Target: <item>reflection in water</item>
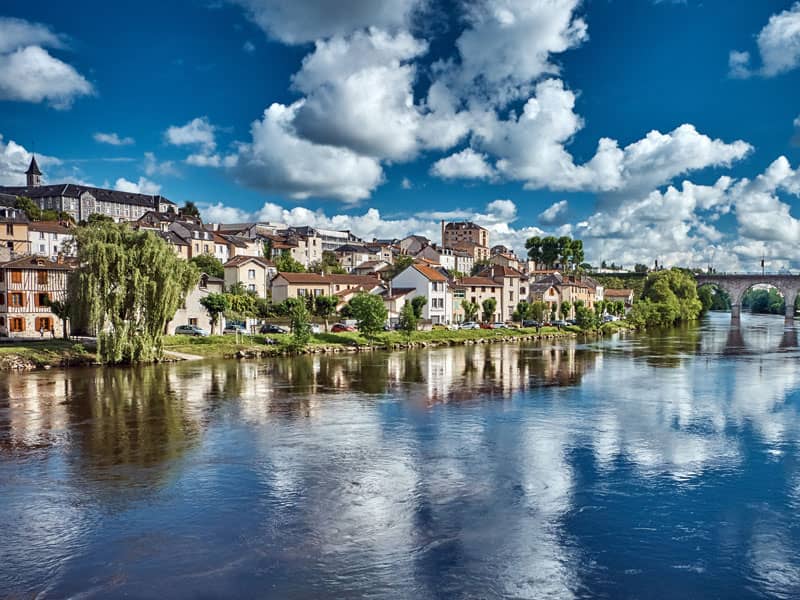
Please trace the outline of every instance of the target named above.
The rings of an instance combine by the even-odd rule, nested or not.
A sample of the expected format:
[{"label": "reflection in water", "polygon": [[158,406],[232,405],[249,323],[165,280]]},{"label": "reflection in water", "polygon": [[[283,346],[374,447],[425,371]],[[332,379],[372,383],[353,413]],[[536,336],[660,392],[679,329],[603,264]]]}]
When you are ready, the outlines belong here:
[{"label": "reflection in water", "polygon": [[728,316],[712,315],[704,326],[582,344],[484,345],[410,352],[315,356],[259,362],[202,362],[134,369],[53,371],[3,376],[0,384],[0,595],[163,597],[164,588],[174,597],[263,596],[281,598],[342,597],[414,598],[533,597],[796,597],[800,591],[800,532],[793,516],[800,505],[800,472],[794,458],[800,436],[797,332],[778,318],[744,316],[740,327],[729,326]]}]

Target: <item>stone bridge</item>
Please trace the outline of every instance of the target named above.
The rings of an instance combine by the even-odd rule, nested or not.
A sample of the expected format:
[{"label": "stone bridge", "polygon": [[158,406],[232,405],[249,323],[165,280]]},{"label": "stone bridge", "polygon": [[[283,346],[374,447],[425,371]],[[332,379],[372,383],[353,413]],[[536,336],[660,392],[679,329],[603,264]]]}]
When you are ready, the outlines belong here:
[{"label": "stone bridge", "polygon": [[705,285],[714,285],[724,290],[730,295],[732,319],[740,319],[742,298],[747,290],[755,285],[764,284],[775,287],[784,297],[786,306],[785,316],[787,320],[793,319],[796,299],[800,290],[800,275],[782,274],[710,274],[706,275],[695,275],[698,287]]}]

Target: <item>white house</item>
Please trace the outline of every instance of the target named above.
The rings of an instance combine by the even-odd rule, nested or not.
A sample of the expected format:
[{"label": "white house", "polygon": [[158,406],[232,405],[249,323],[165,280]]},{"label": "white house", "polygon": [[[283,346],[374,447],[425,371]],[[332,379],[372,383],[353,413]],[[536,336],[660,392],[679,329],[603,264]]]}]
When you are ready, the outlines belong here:
[{"label": "white house", "polygon": [[395,277],[392,281],[392,287],[397,289],[406,288],[412,288],[416,291],[415,295],[424,296],[427,300],[423,313],[423,318],[435,324],[448,324],[452,322],[452,296],[447,279],[444,275],[434,268],[421,262],[415,262]]},{"label": "white house", "polygon": [[31,253],[37,255],[55,259],[60,254],[67,256],[74,256],[75,248],[71,246],[68,242],[72,242],[74,238],[70,229],[58,222],[42,221],[44,222],[31,222],[28,226],[28,240],[30,244]]}]

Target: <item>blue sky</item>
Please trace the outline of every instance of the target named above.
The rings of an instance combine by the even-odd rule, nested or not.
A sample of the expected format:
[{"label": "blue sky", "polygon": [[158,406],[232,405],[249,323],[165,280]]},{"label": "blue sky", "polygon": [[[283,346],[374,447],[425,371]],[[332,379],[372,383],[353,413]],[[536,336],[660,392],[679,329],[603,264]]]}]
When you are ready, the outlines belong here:
[{"label": "blue sky", "polygon": [[747,270],[765,254],[774,268],[798,268],[800,172],[800,4],[770,0],[583,0],[355,0],[334,4],[321,0],[223,0],[120,3],[5,0],[0,17],[0,183],[17,183],[30,151],[38,153],[49,182],[74,181],[163,194],[177,202],[199,202],[207,220],[259,219],[351,228],[363,236],[400,236],[411,231],[436,236],[438,217],[471,218],[491,228],[493,240],[521,248],[529,234],[554,233],[584,238],[591,261],[662,262]]}]

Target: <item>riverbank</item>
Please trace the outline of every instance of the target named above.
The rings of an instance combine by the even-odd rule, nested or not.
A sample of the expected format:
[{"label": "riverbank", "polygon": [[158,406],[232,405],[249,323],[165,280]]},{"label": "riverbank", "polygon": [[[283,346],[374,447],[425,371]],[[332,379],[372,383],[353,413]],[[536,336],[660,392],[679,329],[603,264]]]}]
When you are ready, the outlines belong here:
[{"label": "riverbank", "polygon": [[[255,358],[304,354],[354,352],[494,343],[504,343],[556,339],[598,334],[588,334],[577,327],[557,328],[546,327],[539,329],[498,329],[417,331],[408,336],[400,332],[383,332],[372,341],[357,332],[315,334],[306,346],[298,349],[293,343],[292,336],[287,334],[243,336],[222,335],[205,337],[169,336],[164,337],[164,362],[180,361],[190,356],[194,358]],[[83,344],[65,340],[34,340],[9,342],[0,345],[0,371],[96,365],[95,353]]]}]

